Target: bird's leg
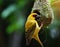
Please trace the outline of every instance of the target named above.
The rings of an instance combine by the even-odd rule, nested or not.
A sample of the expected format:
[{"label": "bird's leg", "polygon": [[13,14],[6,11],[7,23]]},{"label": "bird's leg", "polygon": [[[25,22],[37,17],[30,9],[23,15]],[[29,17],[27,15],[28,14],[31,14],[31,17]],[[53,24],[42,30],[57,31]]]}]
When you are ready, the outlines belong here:
[{"label": "bird's leg", "polygon": [[[34,34],[32,37],[33,38],[42,46],[40,47],[44,47],[44,46],[40,39],[39,40],[38,31],[35,33]],[[43,24],[41,24],[40,29],[42,28]]]},{"label": "bird's leg", "polygon": [[42,46],[40,47],[44,47],[42,42],[41,41],[38,36],[38,34],[32,37]]}]

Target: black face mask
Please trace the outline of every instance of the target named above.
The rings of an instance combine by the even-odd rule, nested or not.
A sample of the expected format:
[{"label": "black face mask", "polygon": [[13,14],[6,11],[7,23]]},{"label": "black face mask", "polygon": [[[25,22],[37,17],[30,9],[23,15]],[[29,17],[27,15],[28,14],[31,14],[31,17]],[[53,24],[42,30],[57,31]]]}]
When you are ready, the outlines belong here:
[{"label": "black face mask", "polygon": [[41,23],[41,16],[39,10],[34,10],[33,13],[37,13],[37,15],[35,17],[34,15],[36,22],[37,20],[39,27]]}]

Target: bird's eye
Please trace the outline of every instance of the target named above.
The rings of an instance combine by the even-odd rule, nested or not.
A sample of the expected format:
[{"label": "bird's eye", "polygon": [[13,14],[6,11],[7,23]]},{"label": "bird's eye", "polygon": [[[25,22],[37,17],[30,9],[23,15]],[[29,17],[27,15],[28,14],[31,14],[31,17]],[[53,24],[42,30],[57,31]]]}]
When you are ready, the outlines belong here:
[{"label": "bird's eye", "polygon": [[33,15],[33,17],[36,17],[38,15]]}]

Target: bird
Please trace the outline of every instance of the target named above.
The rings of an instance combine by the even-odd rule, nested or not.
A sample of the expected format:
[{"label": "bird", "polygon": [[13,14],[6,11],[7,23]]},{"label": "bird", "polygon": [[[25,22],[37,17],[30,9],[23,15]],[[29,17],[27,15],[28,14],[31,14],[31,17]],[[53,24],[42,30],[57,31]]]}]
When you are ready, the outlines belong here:
[{"label": "bird", "polygon": [[42,46],[40,47],[44,47],[43,43],[42,43],[40,38],[39,38],[38,34],[41,29],[42,28],[48,26],[51,22],[52,18],[50,17],[47,18],[47,17],[41,15],[41,13],[37,10],[36,10],[29,15],[25,24],[25,35],[26,41],[26,45],[29,45],[32,39],[34,39]]},{"label": "bird", "polygon": [[[43,47],[43,45],[40,39],[39,38],[38,34],[40,30],[43,26],[43,24],[41,23],[39,23],[36,21],[40,19],[40,15],[37,15],[40,13],[36,14],[38,13],[32,13],[28,16],[27,21],[25,25],[25,29],[26,33],[25,31],[26,39],[26,44],[29,45],[29,44],[33,38],[39,42],[42,47]],[[40,25],[40,26],[39,27],[39,25]]]}]

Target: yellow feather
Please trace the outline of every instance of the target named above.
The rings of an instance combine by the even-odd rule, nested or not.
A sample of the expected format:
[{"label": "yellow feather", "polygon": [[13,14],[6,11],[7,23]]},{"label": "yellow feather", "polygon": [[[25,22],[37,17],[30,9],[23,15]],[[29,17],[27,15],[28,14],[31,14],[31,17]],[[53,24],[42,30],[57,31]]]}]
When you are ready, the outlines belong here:
[{"label": "yellow feather", "polygon": [[[27,39],[26,42],[27,40],[28,42],[28,38],[30,42],[33,38],[39,43],[40,43],[41,46],[44,47],[42,42],[41,41],[38,36],[38,34],[43,25],[40,26],[40,28],[36,20],[35,21],[35,17],[32,16],[37,14],[35,13],[31,13],[28,17],[27,21],[25,25],[25,29],[27,33],[26,36],[28,36],[26,39]],[[35,28],[36,29],[31,29],[31,28]],[[34,27],[35,24],[36,27]],[[30,31],[30,32],[29,33],[29,31]],[[27,35],[27,34],[28,34],[29,35]]]}]

